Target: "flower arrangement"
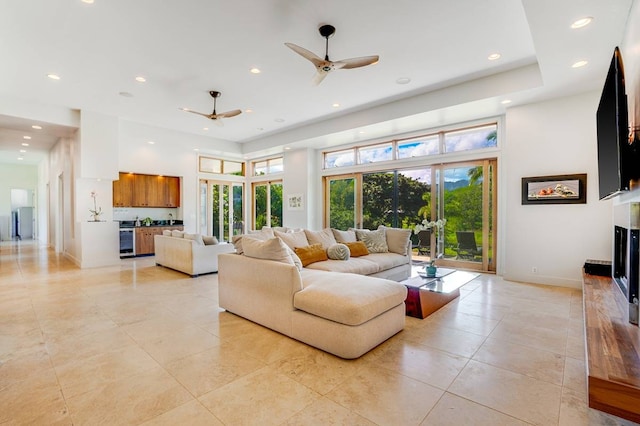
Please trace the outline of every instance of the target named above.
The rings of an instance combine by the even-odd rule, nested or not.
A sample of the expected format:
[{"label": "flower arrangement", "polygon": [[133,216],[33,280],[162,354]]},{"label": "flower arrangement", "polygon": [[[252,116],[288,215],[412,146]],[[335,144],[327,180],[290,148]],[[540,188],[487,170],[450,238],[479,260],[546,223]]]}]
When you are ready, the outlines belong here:
[{"label": "flower arrangement", "polygon": [[430,229],[435,228],[437,232],[442,232],[444,227],[446,224],[447,220],[443,218],[436,221],[429,221],[425,219],[414,227],[414,233],[417,234],[421,231]]},{"label": "flower arrangement", "polygon": [[96,199],[97,197],[97,193],[93,190],[90,194],[91,198],[93,198],[94,208],[95,209],[89,209],[89,210],[92,214],[94,218],[94,221],[99,221],[99,217],[102,212],[101,207],[97,207],[97,203]]}]

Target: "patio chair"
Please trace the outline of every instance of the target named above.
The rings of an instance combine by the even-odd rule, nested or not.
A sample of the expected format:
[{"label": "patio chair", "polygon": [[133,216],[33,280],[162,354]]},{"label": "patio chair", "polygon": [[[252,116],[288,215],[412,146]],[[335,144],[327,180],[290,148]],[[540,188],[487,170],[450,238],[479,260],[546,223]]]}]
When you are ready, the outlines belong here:
[{"label": "patio chair", "polygon": [[418,242],[417,247],[418,251],[418,255],[430,256],[431,250],[431,230],[423,230],[418,232],[417,237],[418,235]]},{"label": "patio chair", "polygon": [[478,248],[475,240],[475,236],[473,231],[456,231],[456,235],[458,244],[456,248],[457,254],[457,259],[464,259],[473,260],[477,257],[482,255],[482,248]]}]

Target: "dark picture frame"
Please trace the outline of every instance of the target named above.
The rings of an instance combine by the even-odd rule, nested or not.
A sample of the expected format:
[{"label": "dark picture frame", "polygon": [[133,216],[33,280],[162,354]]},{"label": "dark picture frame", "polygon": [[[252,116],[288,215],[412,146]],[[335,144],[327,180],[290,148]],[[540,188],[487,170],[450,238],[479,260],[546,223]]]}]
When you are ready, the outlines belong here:
[{"label": "dark picture frame", "polygon": [[522,205],[545,204],[586,204],[587,174],[567,174],[565,175],[560,175],[529,177],[522,177]]}]

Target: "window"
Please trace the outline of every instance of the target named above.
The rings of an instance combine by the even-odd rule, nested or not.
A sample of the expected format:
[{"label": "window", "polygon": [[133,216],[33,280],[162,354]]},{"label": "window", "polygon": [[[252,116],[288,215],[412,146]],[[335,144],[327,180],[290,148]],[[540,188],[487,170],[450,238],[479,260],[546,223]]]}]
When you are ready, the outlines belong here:
[{"label": "window", "polygon": [[393,160],[393,146],[391,142],[387,143],[374,145],[358,148],[359,160],[359,164],[374,163],[374,162],[385,161]]},{"label": "window", "polygon": [[497,123],[487,124],[470,128],[440,132],[413,138],[350,148],[324,153],[324,169],[367,164],[398,159],[405,159],[445,154],[449,153],[497,147]]},{"label": "window", "polygon": [[283,202],[282,191],[282,182],[259,182],[253,184],[253,229],[260,229],[263,227],[271,227],[282,226],[282,206]]},{"label": "window", "polygon": [[253,165],[253,176],[262,176],[277,173],[282,173],[284,170],[282,157],[276,158],[254,162]]},{"label": "window", "polygon": [[490,126],[480,127],[445,133],[445,152],[454,152],[474,150],[497,146],[497,125],[492,125]]},{"label": "window", "polygon": [[240,162],[200,156],[199,159],[199,172],[203,173],[224,174],[228,175],[245,176],[245,166],[244,162]]}]

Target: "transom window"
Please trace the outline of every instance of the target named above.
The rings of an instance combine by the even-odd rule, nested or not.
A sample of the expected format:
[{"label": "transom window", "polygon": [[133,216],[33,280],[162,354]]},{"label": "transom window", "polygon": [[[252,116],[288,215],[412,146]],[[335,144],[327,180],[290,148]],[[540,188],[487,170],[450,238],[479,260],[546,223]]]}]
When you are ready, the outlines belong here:
[{"label": "transom window", "polygon": [[276,173],[281,173],[284,171],[283,162],[283,156],[275,158],[253,162],[253,176],[261,176],[268,175]]},{"label": "transom window", "polygon": [[199,159],[199,172],[204,173],[222,174],[240,176],[245,176],[245,163],[241,162],[201,156]]},{"label": "transom window", "polygon": [[344,149],[324,153],[324,168],[328,169],[403,159],[407,159],[435,155],[445,155],[449,153],[497,147],[497,123],[492,123],[469,128],[438,132],[408,139],[395,140],[375,144]]}]

